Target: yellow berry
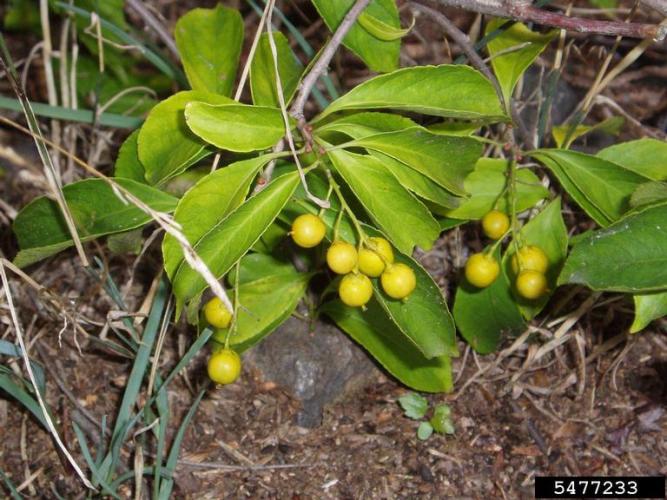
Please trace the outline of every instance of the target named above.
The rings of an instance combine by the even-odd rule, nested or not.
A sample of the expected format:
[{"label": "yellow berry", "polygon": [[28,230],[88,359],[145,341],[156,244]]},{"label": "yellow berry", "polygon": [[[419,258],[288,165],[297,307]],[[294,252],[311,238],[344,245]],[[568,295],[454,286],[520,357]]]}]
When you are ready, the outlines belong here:
[{"label": "yellow berry", "polygon": [[217,296],[207,302],[204,307],[203,310],[206,321],[213,327],[222,329],[226,328],[230,325],[232,318],[232,314]]},{"label": "yellow berry", "polygon": [[408,266],[402,263],[388,265],[386,269],[381,276],[381,281],[382,287],[386,294],[395,299],[402,299],[410,295],[414,290],[416,286],[416,277],[414,271]]},{"label": "yellow berry", "polygon": [[338,274],[346,274],[351,272],[357,264],[358,257],[356,248],[352,245],[344,241],[336,241],[328,248],[326,256],[327,263],[331,270]]},{"label": "yellow berry", "polygon": [[517,277],[515,285],[518,293],[523,297],[530,300],[533,300],[543,296],[547,289],[547,281],[545,275],[540,272],[532,270],[528,270],[524,271],[521,271]]},{"label": "yellow berry", "polygon": [[482,253],[476,253],[471,256],[466,263],[465,268],[465,276],[468,282],[478,288],[484,288],[492,284],[497,278],[500,272],[500,267],[498,262],[493,256]]},{"label": "yellow berry", "polygon": [[509,230],[510,224],[510,220],[506,214],[497,210],[492,210],[483,216],[481,223],[483,231],[486,236],[494,240],[498,240],[500,238]]},{"label": "yellow berry", "polygon": [[373,291],[372,283],[368,277],[362,274],[355,273],[351,273],[344,276],[341,281],[339,287],[339,295],[342,302],[351,307],[360,307],[365,305],[370,299],[372,297]]},{"label": "yellow berry", "polygon": [[384,270],[386,265],[394,262],[394,257],[393,250],[390,243],[386,239],[379,237],[371,237],[368,241],[368,246],[363,248],[359,252],[358,265],[360,271],[370,277],[377,277],[381,275]]},{"label": "yellow berry", "polygon": [[211,380],[219,384],[230,384],[237,380],[241,372],[241,360],[239,355],[234,351],[230,349],[223,349],[209,357],[207,368],[208,374]]},{"label": "yellow berry", "polygon": [[522,271],[528,271],[526,270],[536,271],[540,273],[545,273],[549,265],[548,258],[544,251],[539,246],[523,246],[512,256],[511,265],[513,273],[517,275]]},{"label": "yellow berry", "polygon": [[312,214],[304,214],[299,216],[293,221],[291,233],[292,238],[297,245],[304,248],[311,248],[317,246],[324,238],[326,231],[326,226],[320,217]]}]

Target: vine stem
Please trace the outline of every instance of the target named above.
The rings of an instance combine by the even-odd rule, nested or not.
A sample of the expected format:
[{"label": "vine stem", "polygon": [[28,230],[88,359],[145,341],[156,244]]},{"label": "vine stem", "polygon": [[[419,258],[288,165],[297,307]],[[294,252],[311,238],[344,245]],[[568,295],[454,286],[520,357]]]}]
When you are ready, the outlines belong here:
[{"label": "vine stem", "polygon": [[347,13],[320,55],[313,67],[302,81],[297,95],[289,113],[299,122],[300,126],[305,125],[304,112],[305,104],[316,82],[319,78],[326,70],[329,64],[343,40],[362,12],[368,5],[371,0],[357,0]]}]

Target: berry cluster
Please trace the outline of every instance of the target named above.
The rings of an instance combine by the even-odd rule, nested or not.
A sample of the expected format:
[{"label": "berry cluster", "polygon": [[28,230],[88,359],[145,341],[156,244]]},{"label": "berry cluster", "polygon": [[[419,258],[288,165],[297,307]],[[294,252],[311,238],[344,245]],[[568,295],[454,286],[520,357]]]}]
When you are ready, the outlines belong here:
[{"label": "berry cluster", "polygon": [[[339,284],[339,295],[342,302],[351,307],[364,307],[372,297],[373,287],[370,278],[380,278],[381,287],[387,295],[395,299],[406,299],[416,287],[416,277],[412,269],[407,265],[394,262],[394,254],[391,245],[386,239],[379,237],[371,237],[365,239],[358,248],[343,240],[335,240],[327,250],[326,259],[328,266],[334,273],[344,275]],[[305,214],[296,218],[293,222],[291,236],[297,245],[306,248],[316,247],[325,237],[326,229],[324,222],[316,215]]]},{"label": "berry cluster", "polygon": [[[514,284],[517,294],[529,300],[534,300],[544,295],[547,290],[547,282],[545,274],[549,266],[548,258],[543,250],[537,246],[529,245],[520,247],[513,255],[511,261],[512,274],[515,279]],[[492,284],[500,274],[500,263],[493,257],[492,252],[479,252],[471,256],[465,264],[465,276],[468,282],[478,288],[485,288]],[[485,235],[491,239],[498,240],[504,237],[510,229],[510,222],[507,215],[497,210],[492,210],[485,215],[482,220],[482,228]]]},{"label": "berry cluster", "polygon": [[[208,361],[207,369],[210,379],[215,382],[223,385],[230,384],[236,381],[241,372],[241,360],[239,355],[233,350],[225,347],[212,355]],[[205,304],[203,308],[203,313],[206,320],[209,325],[217,329],[227,329],[230,325],[233,317],[232,313],[218,297],[214,297]]]}]

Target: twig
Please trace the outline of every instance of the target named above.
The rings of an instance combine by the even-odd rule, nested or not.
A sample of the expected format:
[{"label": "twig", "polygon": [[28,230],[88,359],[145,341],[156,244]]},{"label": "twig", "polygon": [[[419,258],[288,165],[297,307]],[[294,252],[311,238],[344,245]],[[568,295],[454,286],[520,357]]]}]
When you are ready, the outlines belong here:
[{"label": "twig", "polygon": [[[436,10],[424,5],[412,1],[411,6],[413,11],[426,14],[434,21],[440,25],[445,31],[459,46],[473,65],[488,79],[493,86],[495,90],[502,107],[508,111],[513,122],[518,129],[527,149],[534,149],[532,137],[519,115],[513,100],[509,95],[509,102],[506,101],[499,83],[491,70],[478,53],[467,35],[463,32],[445,16]],[[509,134],[513,137],[515,134]]]},{"label": "twig", "polygon": [[533,22],[537,24],[578,32],[634,38],[649,39],[660,41],[664,40],[667,35],[667,28],[661,25],[587,19],[567,16],[560,13],[549,11],[532,6],[530,1],[488,0],[436,0],[439,4],[451,7],[457,7],[468,11],[515,19],[515,20]]},{"label": "twig", "polygon": [[332,37],[321,53],[318,59],[310,71],[302,81],[297,95],[291,109],[290,114],[302,125],[304,121],[304,107],[312,89],[318,79],[326,70],[335,53],[345,37],[361,13],[369,4],[371,0],[356,0],[355,4],[351,7],[334,33]]},{"label": "twig", "polygon": [[432,8],[412,1],[411,5],[412,11],[425,14],[442,27],[447,34],[456,42],[471,62],[493,85],[503,108],[506,109],[506,105],[502,90],[495,76],[488,66],[474,48],[468,36],[463,32],[443,14]]},{"label": "twig", "polygon": [[127,5],[135,11],[143,20],[158,36],[163,42],[169,51],[179,60],[179,53],[173,38],[158,19],[150,12],[141,0],[127,0]]}]

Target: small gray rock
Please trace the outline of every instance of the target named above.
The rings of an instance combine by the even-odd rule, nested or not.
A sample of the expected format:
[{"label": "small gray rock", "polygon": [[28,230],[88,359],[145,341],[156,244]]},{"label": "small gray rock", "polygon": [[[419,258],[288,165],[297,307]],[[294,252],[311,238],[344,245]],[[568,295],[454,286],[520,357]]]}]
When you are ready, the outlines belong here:
[{"label": "small gray rock", "polygon": [[291,317],[273,333],[252,349],[244,356],[244,360],[258,370],[264,380],[275,382],[287,390],[303,405],[296,417],[296,425],[311,428],[321,424],[323,411],[325,406],[365,386],[377,375],[378,370],[363,350],[346,335],[331,325],[317,321],[311,331],[309,322]]}]

